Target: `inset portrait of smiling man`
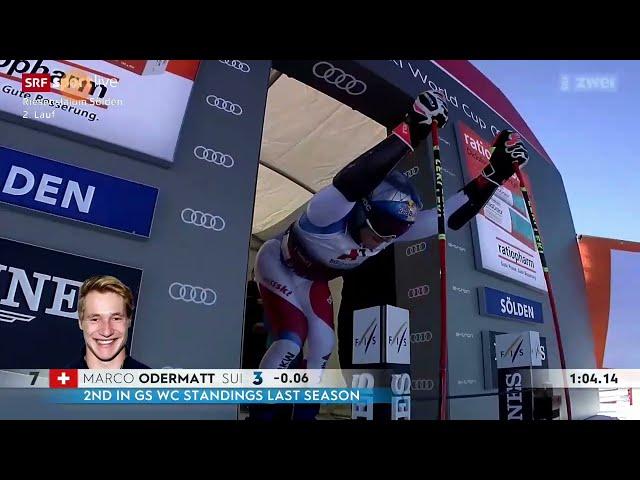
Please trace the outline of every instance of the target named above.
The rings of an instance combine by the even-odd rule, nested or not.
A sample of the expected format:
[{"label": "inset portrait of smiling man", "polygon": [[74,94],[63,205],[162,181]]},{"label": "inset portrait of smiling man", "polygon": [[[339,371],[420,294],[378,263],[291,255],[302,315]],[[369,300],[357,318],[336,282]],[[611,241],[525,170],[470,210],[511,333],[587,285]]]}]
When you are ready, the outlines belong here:
[{"label": "inset portrait of smiling man", "polygon": [[80,357],[66,368],[89,369],[145,369],[149,367],[137,361],[130,356],[127,350],[127,341],[134,305],[133,295],[130,288],[113,276],[96,276],[88,279],[81,285],[78,303],[79,326],[83,333],[85,344]]}]

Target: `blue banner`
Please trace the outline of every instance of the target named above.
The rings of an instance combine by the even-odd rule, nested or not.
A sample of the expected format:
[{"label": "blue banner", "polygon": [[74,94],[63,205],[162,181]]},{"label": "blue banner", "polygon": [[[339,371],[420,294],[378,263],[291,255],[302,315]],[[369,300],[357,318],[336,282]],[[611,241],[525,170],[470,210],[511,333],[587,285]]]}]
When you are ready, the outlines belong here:
[{"label": "blue banner", "polygon": [[49,397],[53,403],[72,404],[247,404],[251,403],[268,404],[288,404],[319,403],[333,404],[372,403],[391,403],[391,393],[389,389],[378,388],[368,389],[346,388],[207,388],[181,389],[141,389],[132,388],[112,389],[89,388],[87,389],[52,389]]},{"label": "blue banner", "polygon": [[478,291],[480,307],[480,314],[499,318],[537,323],[544,323],[543,318],[542,304],[539,302],[491,288],[487,287],[479,287]]},{"label": "blue banner", "polygon": [[54,215],[149,238],[158,193],[158,189],[104,174],[5,148],[0,146],[0,201],[10,204]]}]

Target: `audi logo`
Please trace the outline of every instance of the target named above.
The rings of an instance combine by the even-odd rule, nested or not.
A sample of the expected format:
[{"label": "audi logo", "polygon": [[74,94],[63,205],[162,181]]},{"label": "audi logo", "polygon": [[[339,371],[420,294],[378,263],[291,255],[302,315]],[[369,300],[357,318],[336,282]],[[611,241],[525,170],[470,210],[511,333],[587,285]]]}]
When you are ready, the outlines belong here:
[{"label": "audi logo", "polygon": [[313,74],[317,77],[338,88],[345,91],[349,94],[355,96],[363,94],[367,89],[367,85],[363,82],[357,79],[351,75],[347,74],[342,70],[333,66],[331,63],[325,61],[316,63],[313,67]]},{"label": "audi logo", "polygon": [[212,94],[211,94],[206,97],[206,101],[209,105],[217,108],[231,114],[238,116],[242,115],[243,111],[242,107],[239,105]]},{"label": "audi logo", "polygon": [[427,247],[426,242],[419,242],[421,243],[413,244],[406,248],[406,256],[411,256],[421,252],[425,251]]},{"label": "audi logo", "polygon": [[182,209],[181,218],[184,223],[216,231],[222,231],[225,227],[225,220],[221,217],[189,208]]},{"label": "audi logo", "polygon": [[248,73],[251,70],[249,65],[239,60],[218,60],[222,63],[226,65],[236,69],[244,73]]},{"label": "audi logo", "polygon": [[194,156],[198,159],[207,161],[207,162],[222,166],[226,168],[232,168],[235,162],[231,155],[225,154],[203,146],[198,146],[194,148]]},{"label": "audi logo", "polygon": [[428,295],[430,290],[429,284],[428,286],[427,284],[412,288],[408,290],[408,298],[413,299],[411,298],[416,298],[422,296]]},{"label": "audi logo", "polygon": [[416,380],[412,380],[412,390],[417,391],[430,391],[434,389],[435,383],[433,380],[429,379],[414,379]]},{"label": "audi logo", "polygon": [[433,338],[432,332],[427,330],[427,331],[412,333],[410,337],[411,344],[412,343],[425,343],[430,342]]},{"label": "audi logo", "polygon": [[415,166],[410,169],[406,170],[403,174],[409,178],[410,178],[418,174],[420,170],[419,166]]},{"label": "audi logo", "polygon": [[193,303],[201,305],[210,306],[214,305],[217,299],[217,295],[215,291],[211,289],[178,283],[179,282],[173,282],[169,288],[169,294],[172,299],[178,301],[182,301],[188,303]]}]

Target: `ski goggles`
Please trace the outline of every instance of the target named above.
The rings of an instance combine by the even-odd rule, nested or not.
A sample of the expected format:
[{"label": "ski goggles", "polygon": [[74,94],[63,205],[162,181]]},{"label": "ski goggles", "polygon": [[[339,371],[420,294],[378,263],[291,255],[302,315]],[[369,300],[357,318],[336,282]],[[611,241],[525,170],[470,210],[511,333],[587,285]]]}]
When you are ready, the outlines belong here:
[{"label": "ski goggles", "polygon": [[367,218],[365,222],[369,229],[378,237],[385,241],[393,240],[405,233],[410,228],[411,224],[399,220],[387,215],[376,215],[374,214]]}]

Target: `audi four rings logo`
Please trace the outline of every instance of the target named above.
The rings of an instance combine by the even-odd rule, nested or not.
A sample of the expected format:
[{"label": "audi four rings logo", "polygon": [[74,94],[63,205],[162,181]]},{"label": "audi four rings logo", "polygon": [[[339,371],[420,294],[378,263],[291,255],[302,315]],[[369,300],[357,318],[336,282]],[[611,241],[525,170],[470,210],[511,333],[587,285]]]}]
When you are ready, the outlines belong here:
[{"label": "audi four rings logo", "polygon": [[417,391],[429,391],[433,389],[435,385],[434,381],[430,379],[416,379],[412,381],[412,390]]},{"label": "audi four rings logo", "polygon": [[408,298],[413,299],[411,298],[416,298],[422,296],[428,295],[430,290],[430,286],[425,284],[408,290]]},{"label": "audi four rings logo", "polygon": [[217,295],[215,291],[211,289],[178,283],[179,282],[173,282],[169,288],[169,294],[172,299],[178,301],[182,301],[188,303],[194,303],[200,305],[211,306],[215,304],[217,299]]},{"label": "audi four rings logo", "polygon": [[417,166],[415,166],[410,169],[407,170],[403,173],[409,178],[410,178],[418,174],[420,170],[421,169]]},{"label": "audi four rings logo", "polygon": [[225,154],[203,146],[197,146],[194,150],[194,156],[199,159],[222,166],[226,168],[232,168],[235,162],[231,155]]},{"label": "audi four rings logo", "polygon": [[411,344],[412,343],[426,343],[431,341],[433,337],[432,332],[427,330],[427,331],[412,333],[410,337]]},{"label": "audi four rings logo", "polygon": [[217,108],[231,114],[238,116],[242,115],[243,111],[241,106],[230,101],[224,99],[212,94],[211,94],[206,97],[206,101],[209,105]]},{"label": "audi four rings logo", "polygon": [[221,217],[189,208],[182,209],[181,218],[184,223],[216,231],[222,231],[225,227],[225,220]]},{"label": "audi four rings logo", "polygon": [[345,91],[349,94],[355,96],[363,94],[367,90],[367,86],[365,83],[346,73],[342,70],[333,66],[331,63],[323,61],[316,63],[313,67],[313,74],[317,77],[338,88]]},{"label": "audi four rings logo", "polygon": [[250,66],[246,63],[243,62],[239,60],[218,60],[222,63],[226,65],[234,68],[244,73],[248,73],[250,70]]},{"label": "audi four rings logo", "polygon": [[406,256],[411,256],[418,253],[425,251],[427,247],[426,242],[419,242],[421,243],[413,244],[406,248]]}]

